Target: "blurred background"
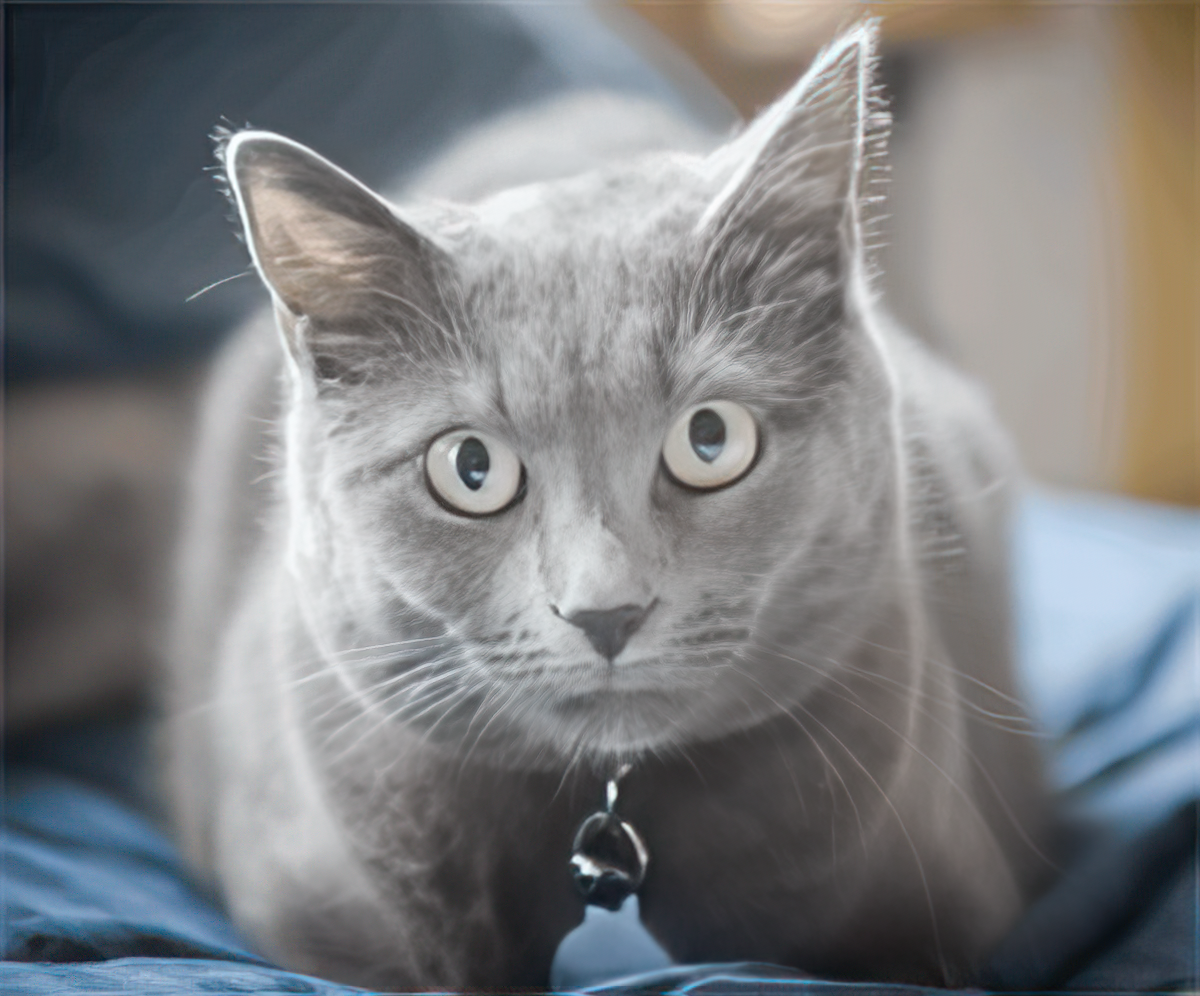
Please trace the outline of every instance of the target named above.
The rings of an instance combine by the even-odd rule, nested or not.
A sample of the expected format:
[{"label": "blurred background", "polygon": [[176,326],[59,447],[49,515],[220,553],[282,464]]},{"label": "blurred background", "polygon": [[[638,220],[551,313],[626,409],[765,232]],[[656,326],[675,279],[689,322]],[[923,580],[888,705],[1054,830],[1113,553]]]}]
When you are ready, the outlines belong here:
[{"label": "blurred background", "polygon": [[793,83],[822,44],[863,13],[883,16],[882,76],[895,112],[885,294],[896,315],[986,386],[1036,481],[1184,505],[1200,505],[1200,283],[1197,65],[1200,25],[1197,3],[954,2],[604,0],[598,3],[6,4],[4,285],[5,461],[5,709],[11,730],[136,694],[158,651],[180,475],[202,363],[227,331],[264,300],[211,176],[211,129],[222,121],[277,130],[315,147],[373,186],[395,187],[465,125],[566,89],[613,88],[657,98],[722,133]]}]

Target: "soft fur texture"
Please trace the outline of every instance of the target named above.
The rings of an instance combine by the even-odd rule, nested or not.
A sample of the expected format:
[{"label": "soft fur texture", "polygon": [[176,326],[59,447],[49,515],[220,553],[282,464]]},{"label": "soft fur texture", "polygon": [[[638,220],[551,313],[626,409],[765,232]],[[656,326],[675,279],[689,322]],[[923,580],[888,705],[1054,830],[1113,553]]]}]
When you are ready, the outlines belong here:
[{"label": "soft fur texture", "polygon": [[[483,199],[393,208],[313,153],[274,135],[244,131],[226,145],[225,165],[255,263],[273,295],[277,336],[265,317],[231,344],[214,375],[195,466],[175,639],[171,783],[180,830],[194,860],[217,878],[238,923],[285,965],[363,985],[390,989],[544,985],[555,944],[583,915],[566,868],[574,826],[600,803],[604,777],[628,760],[621,813],[643,832],[653,858],[640,900],[646,926],[679,961],[762,960],[834,975],[940,983],[963,979],[1017,915],[1040,873],[1038,769],[1010,683],[1004,516],[1012,469],[991,415],[974,390],[891,323],[872,293],[868,237],[888,120],[871,85],[873,28],[864,24],[830,45],[798,85],[735,139],[707,154],[656,152],[565,178],[543,156],[526,164],[532,184],[484,196],[490,161],[454,153],[460,186]],[[663,435],[684,410],[707,400],[734,400],[753,413],[763,440],[754,468],[731,486],[704,493],[679,486],[662,469]],[[423,464],[431,440],[460,426],[502,438],[524,463],[524,496],[490,517],[459,516],[431,496]],[[597,653],[570,615],[628,604],[653,608],[612,662]],[[573,98],[514,123],[513,135],[590,135],[612,98]],[[644,126],[662,111],[627,105],[609,146],[629,151],[628,134],[686,139],[687,130]],[[475,148],[507,148],[500,124]]]}]

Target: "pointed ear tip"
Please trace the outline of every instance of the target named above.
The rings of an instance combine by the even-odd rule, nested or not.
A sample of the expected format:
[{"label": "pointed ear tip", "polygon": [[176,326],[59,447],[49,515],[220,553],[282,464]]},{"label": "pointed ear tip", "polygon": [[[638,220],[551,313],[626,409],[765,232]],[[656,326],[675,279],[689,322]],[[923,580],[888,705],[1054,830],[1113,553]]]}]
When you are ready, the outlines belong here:
[{"label": "pointed ear tip", "polygon": [[880,26],[883,19],[877,15],[858,20],[838,34],[824,46],[814,61],[814,70],[818,65],[827,69],[843,62],[848,56],[855,61],[863,60],[870,62],[876,58],[880,44]]},{"label": "pointed ear tip", "polygon": [[[231,183],[238,184],[243,180],[262,173],[261,167],[280,166],[310,161],[315,158],[314,154],[299,143],[272,132],[251,129],[236,132],[218,144],[218,156]],[[255,167],[259,167],[258,173],[250,173]]]},{"label": "pointed ear tip", "polygon": [[226,164],[231,166],[238,161],[244,161],[246,157],[255,153],[265,151],[269,148],[294,147],[294,143],[274,133],[252,129],[234,132],[223,138],[218,137]]},{"label": "pointed ear tip", "polygon": [[876,54],[880,46],[882,17],[877,16],[863,18],[856,22],[839,36],[830,46],[830,55],[839,54],[848,50],[853,50],[869,59]]},{"label": "pointed ear tip", "polygon": [[853,23],[844,33],[842,37],[852,44],[863,47],[872,48],[878,45],[881,33],[882,17],[875,15],[862,18]]}]

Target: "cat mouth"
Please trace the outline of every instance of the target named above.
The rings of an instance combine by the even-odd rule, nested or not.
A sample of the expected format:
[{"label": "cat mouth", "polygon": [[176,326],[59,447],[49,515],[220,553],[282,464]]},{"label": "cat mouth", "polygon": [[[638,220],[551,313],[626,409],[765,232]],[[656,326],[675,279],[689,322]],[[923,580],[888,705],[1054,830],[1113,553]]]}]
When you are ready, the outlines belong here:
[{"label": "cat mouth", "polygon": [[612,661],[600,655],[582,657],[556,658],[551,654],[541,654],[516,661],[508,661],[506,666],[489,668],[492,678],[509,686],[526,682],[542,686],[550,685],[559,688],[563,695],[577,694],[653,692],[707,684],[713,674],[734,667],[740,658],[740,647],[681,644],[667,652],[643,654],[627,658],[621,655]]},{"label": "cat mouth", "polygon": [[583,660],[558,668],[546,667],[531,682],[547,693],[556,711],[574,713],[621,708],[638,710],[655,701],[679,703],[690,695],[703,694],[712,684],[716,673],[727,667],[726,663],[683,655],[669,659],[656,656],[637,657],[629,661]]}]

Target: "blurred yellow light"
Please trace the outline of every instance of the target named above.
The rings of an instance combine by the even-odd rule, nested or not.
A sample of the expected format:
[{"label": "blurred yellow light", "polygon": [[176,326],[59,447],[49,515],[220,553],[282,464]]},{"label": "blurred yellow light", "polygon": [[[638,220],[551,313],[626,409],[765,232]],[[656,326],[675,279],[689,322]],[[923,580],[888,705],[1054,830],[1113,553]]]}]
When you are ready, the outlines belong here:
[{"label": "blurred yellow light", "polygon": [[860,4],[843,0],[819,0],[815,2],[798,2],[794,0],[730,0],[707,5],[710,32],[716,41],[739,56],[756,61],[774,61],[810,55],[813,47],[830,38],[859,8]]}]

